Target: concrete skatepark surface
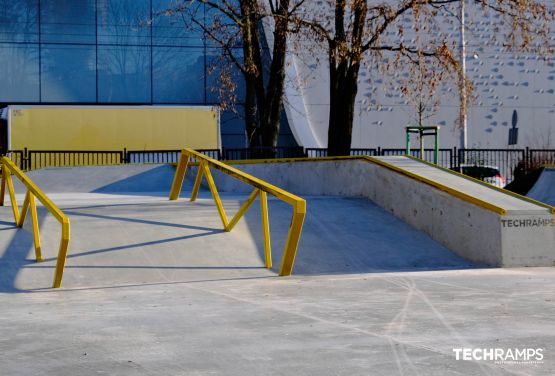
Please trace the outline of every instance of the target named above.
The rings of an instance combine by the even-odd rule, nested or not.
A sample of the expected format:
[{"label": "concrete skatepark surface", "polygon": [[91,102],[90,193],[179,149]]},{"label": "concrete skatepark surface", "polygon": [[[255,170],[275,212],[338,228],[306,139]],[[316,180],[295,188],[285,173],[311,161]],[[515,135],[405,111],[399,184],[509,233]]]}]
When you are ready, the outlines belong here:
[{"label": "concrete skatepark surface", "polygon": [[[128,166],[43,170],[28,174],[63,209],[72,220],[72,237],[62,290],[51,289],[60,226],[39,206],[44,263],[34,263],[29,222],[22,231],[14,227],[10,207],[0,208],[0,301],[2,305],[0,367],[5,375],[209,375],[281,374],[286,375],[417,375],[497,375],[514,374],[547,375],[555,374],[554,268],[489,269],[465,260],[366,199],[316,196],[305,197],[309,208],[292,278],[276,276],[290,219],[290,206],[270,198],[269,204],[274,270],[264,269],[259,206],[255,204],[232,232],[224,233],[210,194],[204,190],[195,204],[186,200],[192,181],[186,181],[180,201],[167,201],[173,170],[170,166]],[[491,348],[544,348],[544,364],[524,365],[499,365],[492,362],[455,360],[453,347]],[[228,214],[233,214],[247,195],[221,193]],[[21,201],[24,190],[16,185]]]}]

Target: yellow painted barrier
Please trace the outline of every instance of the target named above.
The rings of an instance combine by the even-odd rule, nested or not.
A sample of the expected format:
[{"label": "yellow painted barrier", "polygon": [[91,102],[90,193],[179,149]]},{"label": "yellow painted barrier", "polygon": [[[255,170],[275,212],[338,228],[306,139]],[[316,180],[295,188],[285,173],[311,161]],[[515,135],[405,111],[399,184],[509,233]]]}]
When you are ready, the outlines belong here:
[{"label": "yellow painted barrier", "polygon": [[64,106],[52,105],[32,106],[17,105],[8,107],[9,145],[11,150],[22,150],[26,147],[30,150],[85,150],[106,151],[127,149],[132,150],[176,150],[185,145],[195,149],[219,149],[221,145],[219,122],[219,111],[218,107],[200,106]]},{"label": "yellow painted barrier", "polygon": [[[18,227],[22,227],[25,221],[28,211],[31,210],[31,217],[34,241],[36,260],[38,262],[42,261],[42,253],[40,241],[38,221],[35,198],[37,198],[60,223],[62,225],[61,238],[58,254],[53,285],[54,289],[61,287],[63,275],[70,239],[70,222],[67,216],[43,193],[41,189],[37,186],[7,157],[2,157],[0,161],[2,166],[2,179],[0,185],[0,206],[4,206],[5,189],[7,185],[15,222]],[[16,176],[27,189],[25,199],[20,213],[17,203],[12,179],[12,175]]]},{"label": "yellow painted barrier", "polygon": [[[183,149],[178,163],[169,198],[171,200],[178,200],[189,162],[193,159],[198,162],[198,170],[190,200],[195,202],[204,175],[216,204],[225,231],[231,231],[259,195],[262,215],[262,226],[264,242],[265,265],[268,269],[272,267],[271,247],[268,214],[267,194],[270,194],[292,205],[293,213],[279,274],[283,276],[291,275],[306,213],[306,201],[303,199],[284,190],[226,164],[210,158],[191,149]],[[210,171],[210,166],[241,181],[254,187],[253,191],[230,222],[227,217],[220,198],[213,178]]]}]

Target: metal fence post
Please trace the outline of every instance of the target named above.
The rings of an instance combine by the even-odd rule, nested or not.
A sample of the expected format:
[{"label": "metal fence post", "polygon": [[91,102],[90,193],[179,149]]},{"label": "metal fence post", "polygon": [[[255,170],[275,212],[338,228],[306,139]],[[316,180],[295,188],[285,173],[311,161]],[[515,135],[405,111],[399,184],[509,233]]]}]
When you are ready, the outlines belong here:
[{"label": "metal fence post", "polygon": [[30,169],[30,164],[28,158],[29,158],[27,150],[27,147],[25,147],[23,153],[21,162],[22,170],[25,170]]}]

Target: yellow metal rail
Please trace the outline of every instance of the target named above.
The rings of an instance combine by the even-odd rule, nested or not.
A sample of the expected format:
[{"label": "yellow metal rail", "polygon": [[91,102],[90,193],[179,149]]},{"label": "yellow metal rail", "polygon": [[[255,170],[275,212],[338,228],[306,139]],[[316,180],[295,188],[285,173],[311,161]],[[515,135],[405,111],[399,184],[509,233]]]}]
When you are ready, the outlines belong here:
[{"label": "yellow metal rail", "polygon": [[[60,223],[62,227],[60,244],[58,254],[53,286],[55,288],[61,287],[63,275],[70,238],[70,222],[67,216],[43,193],[41,189],[37,186],[7,157],[1,157],[2,171],[2,179],[0,185],[0,206],[4,205],[5,190],[7,185],[15,222],[18,227],[22,227],[25,221],[28,211],[31,210],[31,217],[35,249],[36,261],[41,263],[42,257],[37,211],[35,199],[36,197]],[[27,191],[22,208],[21,214],[16,200],[14,187],[12,179],[12,175],[16,176],[27,189]]]},{"label": "yellow metal rail", "polygon": [[[291,275],[306,213],[306,203],[304,199],[230,166],[206,156],[191,149],[183,149],[178,163],[169,198],[171,200],[178,200],[189,162],[193,159],[198,161],[198,170],[190,200],[195,202],[204,175],[217,207],[225,231],[231,231],[258,196],[260,200],[262,216],[262,224],[264,243],[265,265],[268,269],[272,267],[271,247],[268,215],[267,194],[270,194],[293,206],[293,214],[283,255],[279,275],[284,276]],[[210,166],[255,188],[233,218],[229,221],[223,206],[210,170]]]}]

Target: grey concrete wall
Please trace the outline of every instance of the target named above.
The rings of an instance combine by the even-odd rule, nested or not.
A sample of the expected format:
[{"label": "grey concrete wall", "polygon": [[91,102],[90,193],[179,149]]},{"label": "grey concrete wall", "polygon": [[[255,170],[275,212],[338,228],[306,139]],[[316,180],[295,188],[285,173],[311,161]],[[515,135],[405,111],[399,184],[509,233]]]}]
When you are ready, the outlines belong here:
[{"label": "grey concrete wall", "polygon": [[[531,211],[528,202],[526,210],[512,210],[504,216],[462,199],[407,176],[371,163],[355,160],[306,162],[242,164],[236,164],[235,167],[300,196],[323,195],[367,198],[414,227],[428,234],[434,239],[468,260],[494,266],[555,266],[555,216],[542,207]],[[251,192],[251,187],[216,170],[212,169],[219,190],[231,192]],[[446,173],[429,166],[433,174]],[[500,192],[494,192],[495,195],[507,196]],[[501,202],[512,198],[502,197]]]}]

